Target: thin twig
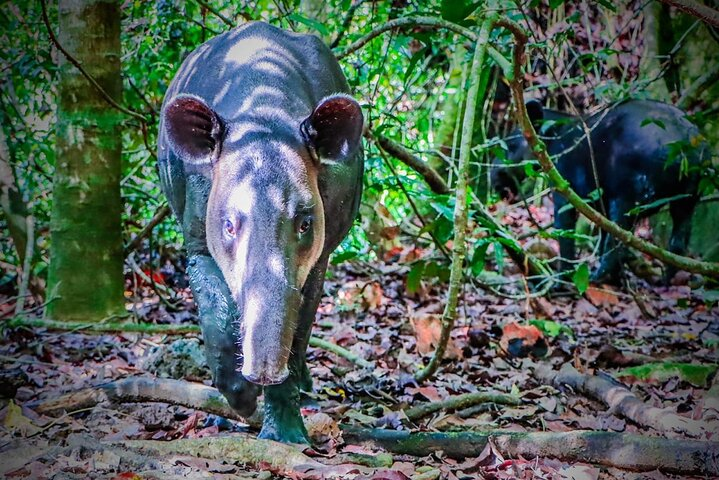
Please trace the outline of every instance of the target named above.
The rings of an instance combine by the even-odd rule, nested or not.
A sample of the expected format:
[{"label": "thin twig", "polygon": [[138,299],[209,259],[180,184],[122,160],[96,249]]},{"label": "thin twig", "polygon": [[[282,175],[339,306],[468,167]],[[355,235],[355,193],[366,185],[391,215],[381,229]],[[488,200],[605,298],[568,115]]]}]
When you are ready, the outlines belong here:
[{"label": "thin twig", "polygon": [[126,255],[136,250],[140,245],[143,239],[150,235],[155,226],[156,226],[166,218],[171,212],[170,206],[166,204],[158,209],[150,221],[143,228],[127,245],[124,250]]},{"label": "thin twig", "polygon": [[319,348],[335,354],[352,362],[364,368],[373,368],[375,367],[374,363],[366,360],[354,353],[338,345],[317,337],[311,336],[309,341],[309,345],[315,348]]}]

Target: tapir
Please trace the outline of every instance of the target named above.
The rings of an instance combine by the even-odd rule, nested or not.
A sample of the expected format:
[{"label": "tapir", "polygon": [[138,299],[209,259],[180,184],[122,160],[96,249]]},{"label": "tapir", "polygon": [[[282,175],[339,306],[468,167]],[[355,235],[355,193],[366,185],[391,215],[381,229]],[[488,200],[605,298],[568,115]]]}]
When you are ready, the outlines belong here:
[{"label": "tapir", "polygon": [[[691,217],[698,199],[699,167],[707,157],[707,148],[696,126],[687,119],[685,113],[671,105],[651,100],[628,100],[609,107],[584,119],[589,135],[580,119],[567,114],[544,108],[536,99],[526,103],[528,115],[559,171],[578,195],[589,200],[612,220],[625,229],[631,229],[638,218],[654,214],[667,200],[673,224],[668,250],[678,254],[685,253],[691,229]],[[516,130],[505,140],[508,148],[506,162],[495,160],[492,175],[492,185],[504,198],[517,196],[519,183],[526,175],[524,167],[511,166],[534,158],[527,141],[520,131]],[[613,237],[604,233],[599,247],[600,265],[592,275],[593,281],[617,283],[626,250]],[[554,193],[554,227],[566,230],[575,228],[577,213],[562,195]],[[563,269],[576,257],[574,239],[562,236],[559,241]],[[667,267],[665,281],[673,276],[675,269]]]},{"label": "tapir", "polygon": [[158,161],[161,186],[181,226],[188,254],[188,276],[198,311],[208,361],[216,387],[241,415],[253,414],[259,392],[264,389],[264,418],[260,438],[303,444],[309,442],[299,409],[300,389],[310,389],[312,383],[305,360],[311,328],[318,306],[329,255],[347,234],[358,211],[362,187],[363,163],[362,139],[363,115],[333,54],[316,36],[291,33],[260,22],[243,25],[203,43],[185,59],[167,90],[161,110],[158,141]]}]

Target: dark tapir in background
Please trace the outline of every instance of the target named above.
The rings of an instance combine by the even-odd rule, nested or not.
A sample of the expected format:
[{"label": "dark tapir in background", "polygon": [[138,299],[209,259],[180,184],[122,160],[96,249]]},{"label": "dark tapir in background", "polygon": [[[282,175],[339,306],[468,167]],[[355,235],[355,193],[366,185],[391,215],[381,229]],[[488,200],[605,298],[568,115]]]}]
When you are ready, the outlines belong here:
[{"label": "dark tapir in background", "polygon": [[[632,229],[637,218],[655,213],[659,207],[629,213],[636,207],[676,196],[669,206],[673,224],[669,250],[680,254],[685,251],[690,233],[692,213],[697,202],[698,167],[708,153],[697,128],[686,119],[684,112],[670,105],[654,101],[630,100],[612,106],[584,120],[590,131],[589,142],[580,118],[546,109],[536,100],[530,100],[526,106],[535,129],[543,140],[559,171],[577,194],[586,199],[600,187],[602,207],[610,219],[626,229]],[[603,233],[599,251],[601,257],[599,269],[592,275],[595,281],[617,282],[625,250],[611,236]],[[492,177],[493,187],[504,197],[517,196],[519,182],[526,176],[524,167],[505,167],[502,161],[495,161]],[[559,229],[574,229],[578,214],[560,194],[554,193],[554,226]],[[527,142],[518,129],[507,140],[508,151],[506,163],[510,165],[534,158]],[[568,260],[575,259],[574,239],[561,237],[559,241],[561,257]],[[590,144],[593,154],[599,186],[595,181]],[[673,276],[674,270],[667,268],[667,280]]]},{"label": "dark tapir in background", "polygon": [[306,349],[322,290],[328,257],[351,227],[360,203],[363,168],[362,135],[363,119],[359,104],[347,94],[350,89],[333,54],[317,37],[286,32],[263,23],[251,23],[211,39],[187,57],[169,87],[162,108],[158,144],[158,161],[162,187],[182,227],[188,255],[190,283],[199,312],[207,358],[216,385],[235,409],[246,416],[254,412],[260,387],[264,385],[265,407],[261,437],[288,442],[308,442],[299,409],[299,389],[311,389],[311,380],[305,362]]}]

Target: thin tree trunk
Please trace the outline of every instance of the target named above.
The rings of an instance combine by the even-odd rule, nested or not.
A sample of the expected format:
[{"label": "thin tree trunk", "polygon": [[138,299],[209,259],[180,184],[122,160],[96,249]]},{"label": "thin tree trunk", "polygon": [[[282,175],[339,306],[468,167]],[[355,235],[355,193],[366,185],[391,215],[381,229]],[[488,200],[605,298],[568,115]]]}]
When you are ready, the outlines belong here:
[{"label": "thin tree trunk", "polygon": [[9,232],[14,244],[16,252],[21,264],[24,260],[25,256],[27,238],[26,219],[28,215],[27,207],[23,200],[22,195],[18,187],[10,161],[10,151],[4,131],[0,127],[0,206],[5,216]]},{"label": "thin tree trunk", "polygon": [[[458,174],[453,218],[454,224],[454,232],[452,260],[447,298],[442,317],[442,326],[441,335],[436,349],[428,364],[414,375],[418,383],[427,380],[434,375],[441,362],[456,319],[459,293],[463,285],[463,272],[466,253],[466,245],[465,240],[468,216],[467,207],[469,162],[472,137],[474,132],[474,125],[476,109],[465,107],[459,157]],[[494,16],[483,22],[478,39],[475,46],[475,51],[469,79],[469,88],[466,102],[467,106],[472,107],[477,104],[477,99],[484,95],[484,91],[480,91],[480,73],[484,65],[488,42],[488,38],[492,28]]]},{"label": "thin tree trunk", "polygon": [[[53,206],[51,216],[51,258],[48,276],[49,317],[59,320],[98,320],[123,312],[123,259],[121,221],[122,204],[120,194],[121,154],[121,112],[108,106],[104,97],[65,56],[60,56],[57,119],[56,165],[53,189]],[[105,0],[60,0],[58,7],[59,28],[58,41],[71,56],[78,61],[110,97],[118,101],[123,94],[120,67],[120,2]]]}]

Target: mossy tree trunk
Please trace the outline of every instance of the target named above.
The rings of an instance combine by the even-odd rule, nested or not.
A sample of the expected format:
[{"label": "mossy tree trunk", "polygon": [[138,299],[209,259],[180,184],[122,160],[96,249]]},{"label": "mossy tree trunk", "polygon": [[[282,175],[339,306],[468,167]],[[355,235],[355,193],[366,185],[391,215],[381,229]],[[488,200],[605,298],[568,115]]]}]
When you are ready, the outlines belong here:
[{"label": "mossy tree trunk", "polygon": [[[51,220],[51,256],[48,280],[48,314],[52,319],[92,321],[121,313],[123,309],[123,258],[122,254],[120,177],[121,173],[121,113],[110,107],[101,94],[64,56],[60,55],[56,135],[56,159]],[[60,0],[58,7],[58,41],[84,68],[113,99],[120,99],[122,92],[120,65],[120,3],[113,0]]]}]

